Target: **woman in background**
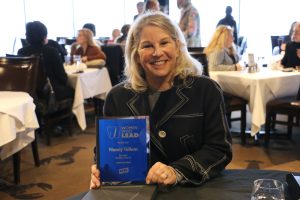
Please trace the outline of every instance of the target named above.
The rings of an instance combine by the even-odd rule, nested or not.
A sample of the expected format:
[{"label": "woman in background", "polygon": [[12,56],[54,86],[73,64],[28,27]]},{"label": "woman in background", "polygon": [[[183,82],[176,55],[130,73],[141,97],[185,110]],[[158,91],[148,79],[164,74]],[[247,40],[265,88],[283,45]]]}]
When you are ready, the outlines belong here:
[{"label": "woman in background", "polygon": [[282,65],[286,68],[293,68],[300,67],[300,22],[296,22],[293,28],[292,38],[291,36],[291,42],[287,43],[286,48],[285,54],[281,62]]},{"label": "woman in background", "polygon": [[99,59],[106,60],[106,56],[102,51],[99,46],[95,44],[92,31],[90,31],[90,30],[85,28],[78,31],[78,35],[76,40],[76,44],[78,45],[73,45],[73,47],[71,50],[71,61],[73,57],[73,55],[80,55],[81,57],[81,61],[85,63],[85,62]]},{"label": "woman in background", "polygon": [[229,26],[219,25],[214,33],[211,40],[206,48],[205,47],[204,53],[207,55],[208,59],[209,71],[239,71],[243,68],[242,67],[238,62],[239,61],[239,57],[236,52],[236,49],[234,43],[233,31],[232,30]]}]

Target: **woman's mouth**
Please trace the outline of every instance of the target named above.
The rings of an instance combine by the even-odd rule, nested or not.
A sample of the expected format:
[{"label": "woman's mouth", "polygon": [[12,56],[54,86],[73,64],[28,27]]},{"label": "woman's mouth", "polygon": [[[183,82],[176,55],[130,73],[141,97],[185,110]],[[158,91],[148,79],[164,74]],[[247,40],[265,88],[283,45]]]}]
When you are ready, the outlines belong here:
[{"label": "woman's mouth", "polygon": [[166,60],[160,60],[158,61],[150,62],[151,65],[159,66],[164,64],[168,61]]}]

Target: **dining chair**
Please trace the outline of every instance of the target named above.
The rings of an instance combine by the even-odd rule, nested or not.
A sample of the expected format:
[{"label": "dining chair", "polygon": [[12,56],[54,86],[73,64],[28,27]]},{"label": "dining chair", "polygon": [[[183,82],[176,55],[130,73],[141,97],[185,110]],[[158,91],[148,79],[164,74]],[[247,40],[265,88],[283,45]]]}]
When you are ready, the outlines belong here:
[{"label": "dining chair", "polygon": [[[240,131],[241,143],[244,144],[246,143],[246,114],[247,112],[246,107],[248,102],[240,97],[234,96],[228,93],[224,92],[223,91],[224,97],[226,110],[226,114],[229,125],[231,128],[231,122],[236,121],[241,121],[240,126]],[[202,75],[209,77],[209,73],[207,56],[206,55],[203,51],[204,48],[188,48],[189,52],[191,56],[198,60],[202,65],[203,66],[203,70]],[[236,117],[232,118],[231,113],[235,111],[240,111],[241,113],[240,117]]]},{"label": "dining chair", "polygon": [[[293,127],[300,126],[299,124],[300,112],[300,105],[293,104],[296,103],[300,103],[300,84],[299,86],[298,93],[293,96],[275,99],[268,102],[266,106],[266,113],[265,134],[265,146],[269,146],[270,136],[270,131],[273,123],[275,127],[276,124],[286,125],[287,127],[287,139],[291,139]],[[276,116],[278,114],[285,115],[289,118],[288,119],[287,121],[282,121],[278,120]]]},{"label": "dining chair", "polygon": [[[43,63],[39,61],[39,69],[38,73],[39,79],[38,77],[37,83],[44,86],[46,82],[48,82],[50,90],[44,91],[44,87],[42,92],[47,94],[41,95],[42,94],[37,95],[35,101],[37,106],[36,111],[40,127],[37,131],[39,135],[44,135],[46,140],[46,145],[50,146],[52,142],[51,137],[52,139],[52,128],[56,125],[63,120],[67,120],[67,126],[68,134],[72,137],[73,129],[72,131],[73,121],[73,110],[72,112],[73,106],[74,98],[69,98],[58,100],[55,97],[55,93],[52,87],[51,82],[47,75],[43,70]],[[51,99],[53,102],[54,106],[50,106]],[[49,97],[54,94],[54,98]]]},{"label": "dining chair", "polygon": [[[38,69],[39,57],[31,56],[33,57],[0,57],[0,90],[5,91],[23,91],[28,93],[34,98],[36,95],[35,90],[36,92],[36,82],[38,73]],[[13,160],[14,180],[15,184],[20,184],[20,172],[21,152],[19,151],[13,155]],[[35,166],[39,167],[40,163],[37,140],[35,139],[31,144],[32,150]]]}]

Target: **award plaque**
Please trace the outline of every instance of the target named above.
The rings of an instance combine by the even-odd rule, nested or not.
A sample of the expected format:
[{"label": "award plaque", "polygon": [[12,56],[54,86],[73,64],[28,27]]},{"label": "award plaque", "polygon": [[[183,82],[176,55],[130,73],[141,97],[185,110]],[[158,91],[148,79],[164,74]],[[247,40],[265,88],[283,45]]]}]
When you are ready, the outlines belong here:
[{"label": "award plaque", "polygon": [[137,183],[145,183],[145,178],[146,178],[149,166],[149,142],[150,138],[149,131],[149,122],[148,117],[136,117],[134,118],[103,118],[97,120],[97,159],[98,169],[100,169],[100,180],[104,183],[126,182]]}]

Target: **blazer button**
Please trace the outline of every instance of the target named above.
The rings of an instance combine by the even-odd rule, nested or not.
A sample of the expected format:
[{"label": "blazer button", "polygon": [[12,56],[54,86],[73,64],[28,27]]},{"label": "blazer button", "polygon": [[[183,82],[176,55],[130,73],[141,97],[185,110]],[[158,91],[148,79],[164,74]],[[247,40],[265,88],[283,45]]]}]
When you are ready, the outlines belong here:
[{"label": "blazer button", "polygon": [[165,138],[167,134],[165,131],[159,131],[158,135],[159,135],[160,138]]}]

